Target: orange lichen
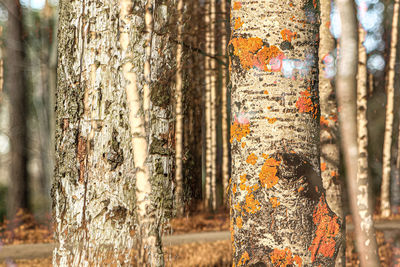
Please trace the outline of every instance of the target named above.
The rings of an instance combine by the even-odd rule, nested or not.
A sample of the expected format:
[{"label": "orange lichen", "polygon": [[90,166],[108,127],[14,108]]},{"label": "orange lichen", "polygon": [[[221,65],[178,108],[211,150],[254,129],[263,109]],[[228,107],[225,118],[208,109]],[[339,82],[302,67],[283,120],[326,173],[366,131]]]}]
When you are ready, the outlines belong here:
[{"label": "orange lichen", "polygon": [[297,255],[293,255],[290,249],[286,248],[282,250],[276,248],[270,253],[270,257],[272,264],[276,267],[284,267],[293,265],[295,263],[300,267],[302,266],[302,259]]},{"label": "orange lichen", "polygon": [[268,95],[269,94],[268,90],[264,90],[263,93],[264,94]]},{"label": "orange lichen", "polygon": [[325,126],[328,127],[329,125],[329,121],[323,116],[321,116],[320,119],[320,124],[321,126]]},{"label": "orange lichen", "polygon": [[321,171],[325,171],[326,169],[326,163],[321,163]]},{"label": "orange lichen", "polygon": [[279,202],[277,197],[271,197],[269,200],[272,205],[273,208],[275,208],[279,206],[280,204],[280,202]]},{"label": "orange lichen", "polygon": [[243,221],[241,217],[239,215],[236,220],[236,224],[239,229],[241,229],[243,225]]},{"label": "orange lichen", "polygon": [[266,118],[270,124],[274,124],[277,120],[277,118],[272,118],[266,117]]},{"label": "orange lichen", "polygon": [[250,258],[248,253],[247,251],[243,253],[237,265],[237,266],[241,266],[246,264],[246,262],[250,260]]},{"label": "orange lichen", "polygon": [[234,184],[232,190],[232,191],[234,195],[237,191],[237,184]]},{"label": "orange lichen", "polygon": [[231,126],[231,135],[230,142],[232,143],[235,138],[240,143],[242,138],[247,136],[250,132],[250,125],[249,123],[245,124],[242,124],[236,121],[234,121],[234,122]]},{"label": "orange lichen", "polygon": [[251,154],[250,154],[246,160],[247,163],[253,165],[255,165],[257,161],[258,157],[253,153]]},{"label": "orange lichen", "polygon": [[311,261],[314,262],[318,254],[322,255],[324,257],[333,257],[335,250],[336,243],[335,238],[340,232],[340,227],[338,223],[338,217],[335,215],[330,215],[327,204],[323,193],[320,198],[319,202],[313,213],[313,221],[317,228],[315,236],[309,249],[311,252]]},{"label": "orange lichen", "polygon": [[338,176],[337,172],[333,171],[331,173],[332,178],[333,177],[334,177]]},{"label": "orange lichen", "polygon": [[313,103],[312,98],[313,97],[310,91],[310,88],[308,88],[308,89],[302,92],[300,97],[296,102],[296,106],[298,109],[300,113],[311,113],[313,116],[313,118],[317,118],[318,110],[318,104],[314,103],[316,104]]},{"label": "orange lichen", "polygon": [[277,173],[277,168],[280,164],[280,161],[278,161],[272,158],[268,158],[264,163],[260,172],[259,177],[261,184],[263,187],[267,186],[267,189],[271,188],[278,183],[279,179],[276,175]]},{"label": "orange lichen", "polygon": [[268,159],[269,156],[267,154],[263,153],[262,152],[262,156],[264,159]]},{"label": "orange lichen", "polygon": [[241,145],[242,149],[243,148],[246,146],[246,142],[243,142]]},{"label": "orange lichen", "polygon": [[[234,55],[239,57],[240,62],[243,68],[247,70],[251,68],[255,67],[261,70],[268,71],[281,71],[281,62],[283,58],[285,58],[284,54],[278,47],[273,45],[268,47],[267,46],[263,46],[263,42],[261,38],[256,37],[244,38],[241,37],[237,38],[233,38],[230,42],[234,48]],[[273,65],[270,69],[269,65],[271,60],[274,60],[274,67]]]},{"label": "orange lichen", "polygon": [[290,42],[295,39],[297,38],[297,32],[293,32],[290,30],[285,28],[281,31],[281,35],[284,41],[288,41]]},{"label": "orange lichen", "polygon": [[245,198],[246,200],[245,210],[250,213],[254,213],[253,214],[260,210],[261,208],[259,201],[255,199],[253,194],[247,194]]},{"label": "orange lichen", "polygon": [[234,205],[234,209],[238,211],[239,213],[241,211],[241,207],[239,203],[238,203]]},{"label": "orange lichen", "polygon": [[305,188],[302,186],[300,186],[297,191],[300,192],[304,191]]},{"label": "orange lichen", "polygon": [[242,3],[238,1],[239,2],[234,2],[233,7],[234,10],[240,10],[242,6]]},{"label": "orange lichen", "polygon": [[240,17],[236,19],[235,22],[234,29],[236,30],[240,28],[244,23],[244,21],[243,23]]},{"label": "orange lichen", "polygon": [[245,183],[247,180],[246,178],[247,174],[244,174],[240,176],[240,188],[241,190],[245,190],[247,189],[247,185],[246,187]]}]

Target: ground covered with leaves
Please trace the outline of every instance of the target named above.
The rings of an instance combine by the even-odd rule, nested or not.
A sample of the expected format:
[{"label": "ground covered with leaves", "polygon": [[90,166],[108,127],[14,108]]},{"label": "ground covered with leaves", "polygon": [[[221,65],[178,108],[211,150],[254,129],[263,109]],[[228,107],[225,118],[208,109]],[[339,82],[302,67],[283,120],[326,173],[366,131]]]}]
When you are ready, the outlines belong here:
[{"label": "ground covered with leaves", "polygon": [[[165,247],[165,258],[166,266],[231,266],[232,261],[231,252],[231,245],[229,240],[221,240],[221,241],[206,243],[194,243]],[[27,215],[20,213],[18,219],[19,226],[12,231],[9,228],[10,222],[5,221],[0,227],[0,246],[18,244],[50,243],[54,242],[50,223],[38,223],[32,215]],[[167,234],[179,234],[210,231],[229,231],[229,214],[225,213],[212,214],[208,213],[197,213],[190,216],[173,219],[166,228]],[[400,255],[399,244],[399,233],[377,231],[377,240],[379,247],[379,254],[381,261],[383,267],[400,267],[400,258],[396,258],[396,255]],[[46,258],[0,262],[0,267],[20,266],[23,267],[34,266],[42,267],[51,266],[51,257]],[[346,266],[360,266],[354,244],[354,235],[348,232],[346,240]]]}]

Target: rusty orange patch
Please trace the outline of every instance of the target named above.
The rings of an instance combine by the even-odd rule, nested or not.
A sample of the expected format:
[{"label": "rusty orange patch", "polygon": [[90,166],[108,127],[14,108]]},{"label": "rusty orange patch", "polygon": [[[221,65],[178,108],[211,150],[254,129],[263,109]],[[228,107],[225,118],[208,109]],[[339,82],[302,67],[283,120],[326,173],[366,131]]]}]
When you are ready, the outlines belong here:
[{"label": "rusty orange patch", "polygon": [[274,124],[277,120],[277,118],[272,118],[266,117],[266,118],[270,124]]},{"label": "rusty orange patch", "polygon": [[233,8],[235,10],[237,10],[241,9],[242,5],[243,4],[239,1],[235,2],[234,1]]},{"label": "rusty orange patch", "polygon": [[286,28],[281,31],[281,35],[284,41],[286,41],[293,42],[291,41],[297,38],[297,32],[293,32],[290,30]]},{"label": "rusty orange patch", "polygon": [[326,163],[321,163],[321,171],[325,171],[326,169]]},{"label": "rusty orange patch", "polygon": [[247,260],[248,262],[250,258],[248,253],[247,251],[243,253],[237,265],[237,266],[241,266],[246,264]]},{"label": "rusty orange patch", "polygon": [[313,116],[313,118],[317,118],[318,110],[318,104],[314,104],[312,100],[312,96],[313,97],[310,91],[311,90],[309,87],[308,89],[300,93],[302,94],[296,102],[296,106],[298,109],[300,113],[311,113]]},{"label": "rusty orange patch", "polygon": [[313,213],[313,221],[317,228],[315,236],[309,249],[311,252],[311,261],[314,262],[318,254],[319,254],[325,257],[333,257],[335,250],[336,243],[335,238],[339,233],[340,229],[338,222],[338,217],[335,215],[331,216],[328,209],[324,194],[320,198],[319,202]]},{"label": "rusty orange patch", "polygon": [[278,161],[272,158],[268,158],[264,163],[260,172],[259,177],[261,184],[263,187],[267,186],[267,189],[271,188],[278,183],[279,179],[276,175],[277,171],[277,167],[280,165],[280,161]]},{"label": "rusty orange patch", "polygon": [[284,248],[286,249],[282,250],[275,248],[270,254],[271,263],[275,265],[273,266],[285,267],[289,265],[293,265],[295,263],[300,267],[302,266],[302,259],[297,255],[293,255],[290,249],[288,248]]},{"label": "rusty orange patch", "polygon": [[247,163],[253,165],[255,165],[257,161],[258,157],[253,153],[251,154],[250,154],[246,160]]},{"label": "rusty orange patch", "polygon": [[240,124],[239,122],[235,121],[234,122],[231,126],[231,131],[230,129],[231,135],[230,142],[232,143],[235,138],[238,142],[242,142],[241,141],[242,138],[247,136],[250,132],[250,123],[244,124]]},{"label": "rusty orange patch", "polygon": [[240,28],[244,23],[244,21],[243,23],[240,17],[236,19],[235,22],[234,29],[236,30]]},{"label": "rusty orange patch", "polygon": [[328,127],[329,125],[329,121],[323,116],[321,116],[320,119],[320,124],[321,126],[325,126]]},{"label": "rusty orange patch", "polygon": [[269,200],[272,205],[273,208],[275,208],[279,206],[280,204],[280,202],[279,202],[277,197],[271,197]]},{"label": "rusty orange patch", "polygon": [[246,142],[243,142],[241,145],[242,149],[243,148],[246,146]]},{"label": "rusty orange patch", "polygon": [[269,94],[268,90],[264,90],[263,93],[267,95]]},{"label": "rusty orange patch", "polygon": [[241,217],[239,215],[236,219],[236,224],[239,229],[241,229],[243,225],[243,221]]},{"label": "rusty orange patch", "polygon": [[260,210],[261,208],[259,201],[255,199],[253,194],[247,194],[245,198],[246,203],[245,207],[244,207],[246,211],[253,214]]}]

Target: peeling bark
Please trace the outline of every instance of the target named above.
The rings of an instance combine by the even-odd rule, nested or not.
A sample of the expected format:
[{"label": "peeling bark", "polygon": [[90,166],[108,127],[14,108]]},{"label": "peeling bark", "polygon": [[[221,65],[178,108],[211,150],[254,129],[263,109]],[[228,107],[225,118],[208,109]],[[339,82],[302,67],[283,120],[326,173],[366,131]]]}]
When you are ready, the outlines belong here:
[{"label": "peeling bark", "polygon": [[328,207],[320,173],[319,133],[318,65],[319,1],[297,0],[286,3],[279,1],[246,1],[232,1],[231,18],[232,34],[229,47],[231,80],[232,112],[231,134],[232,158],[232,180],[230,188],[231,231],[232,235],[234,266],[276,266],[280,265],[307,266],[334,266],[341,242],[341,219]]}]

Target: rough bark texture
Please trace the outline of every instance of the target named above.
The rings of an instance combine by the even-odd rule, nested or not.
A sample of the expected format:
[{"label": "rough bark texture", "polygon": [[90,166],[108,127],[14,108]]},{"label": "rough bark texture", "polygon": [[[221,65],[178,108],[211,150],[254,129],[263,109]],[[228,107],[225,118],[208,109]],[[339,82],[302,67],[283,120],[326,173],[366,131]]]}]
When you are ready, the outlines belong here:
[{"label": "rough bark texture", "polygon": [[[204,61],[205,65],[205,131],[205,163],[206,167],[205,174],[205,205],[206,209],[211,210],[212,208],[212,190],[211,186],[212,180],[212,137],[211,114],[211,92],[212,82],[211,57],[206,56]],[[205,2],[205,23],[206,27],[205,38],[205,51],[208,56],[211,52],[212,42],[212,36],[209,25],[211,24],[211,1],[214,0],[210,0]]]},{"label": "rough bark texture", "polygon": [[[357,140],[356,95],[356,78],[358,63],[358,44],[357,23],[355,9],[353,1],[347,0],[335,0],[339,10],[341,21],[340,49],[336,87],[337,91],[338,103],[340,109],[339,118],[340,123],[341,143],[343,151],[346,168],[347,183],[350,202],[355,228],[356,242],[360,260],[362,266],[379,266],[379,261],[377,257],[376,244],[372,217],[368,210],[361,209],[359,201],[364,203],[368,201],[368,189],[365,184],[365,180],[358,179],[358,172],[357,163],[359,154]],[[363,194],[364,199],[360,200],[356,197]]]},{"label": "rough bark texture", "polygon": [[[56,140],[56,157],[55,176],[52,192],[55,223],[55,234],[59,244],[54,253],[53,262],[55,266],[63,265],[82,266],[86,264],[96,266],[113,264],[132,265],[135,260],[130,253],[134,244],[136,187],[136,179],[133,153],[148,152],[146,163],[150,178],[151,194],[144,195],[145,204],[139,200],[138,218],[144,218],[143,209],[146,209],[148,221],[140,221],[142,228],[137,228],[136,232],[144,235],[144,241],[137,244],[146,244],[146,238],[152,239],[154,246],[146,248],[160,259],[159,225],[163,222],[168,205],[172,205],[171,192],[171,139],[169,131],[171,127],[169,102],[170,88],[163,78],[164,66],[159,62],[172,62],[167,49],[163,50],[168,40],[166,35],[153,39],[152,60],[157,67],[152,70],[151,122],[147,129],[148,150],[132,149],[130,126],[128,118],[130,108],[127,105],[125,89],[133,85],[130,74],[134,73],[141,104],[144,84],[145,39],[143,38],[145,6],[146,1],[87,0],[85,1],[61,1],[60,6],[58,84],[56,110],[57,115]],[[156,18],[154,28],[163,31],[167,22],[167,1],[156,1],[154,12]],[[153,254],[147,257],[152,260]]]},{"label": "rough bark texture", "polygon": [[22,38],[23,34],[22,15],[21,3],[17,0],[9,0],[6,5],[9,14],[8,17],[6,37],[6,62],[7,70],[5,80],[6,89],[9,95],[10,105],[10,129],[9,133],[10,139],[11,157],[7,207],[7,217],[10,219],[14,218],[19,209],[29,209],[29,203],[28,175],[27,168],[28,149],[27,128],[27,112],[28,108],[27,93],[26,75],[24,71],[25,55]]},{"label": "rough bark texture", "polygon": [[231,131],[232,159],[232,181],[230,187],[231,226],[234,266],[282,266],[286,265],[303,266],[333,266],[341,243],[341,220],[329,208],[325,199],[326,194],[323,188],[320,174],[319,131],[318,66],[319,1],[298,0],[292,1],[245,0],[232,2],[231,19],[232,34],[229,48],[232,89],[232,118]]},{"label": "rough bark texture", "polygon": [[389,61],[389,66],[386,91],[387,95],[386,114],[385,130],[384,139],[383,154],[382,173],[381,196],[381,214],[383,217],[387,217],[391,215],[390,204],[390,186],[391,164],[391,157],[392,135],[393,131],[394,109],[394,94],[395,72],[396,57],[398,37],[399,11],[400,0],[395,0],[393,8],[393,14]]},{"label": "rough bark texture", "polygon": [[[320,122],[321,130],[320,134],[321,150],[321,175],[324,188],[326,191],[326,199],[329,206],[339,217],[344,224],[344,216],[342,194],[342,189],[343,183],[340,179],[340,173],[339,169],[340,163],[339,138],[338,134],[339,128],[337,117],[337,108],[335,92],[331,81],[334,77],[335,73],[335,68],[334,64],[335,58],[334,54],[335,46],[335,41],[330,32],[330,28],[331,0],[320,0],[321,5],[320,9],[321,15],[319,53],[319,83],[321,114]],[[345,266],[345,244],[344,241],[336,261],[336,266]],[[342,229],[344,237],[345,226]]]}]

